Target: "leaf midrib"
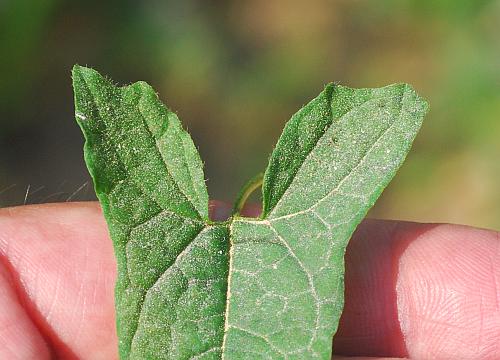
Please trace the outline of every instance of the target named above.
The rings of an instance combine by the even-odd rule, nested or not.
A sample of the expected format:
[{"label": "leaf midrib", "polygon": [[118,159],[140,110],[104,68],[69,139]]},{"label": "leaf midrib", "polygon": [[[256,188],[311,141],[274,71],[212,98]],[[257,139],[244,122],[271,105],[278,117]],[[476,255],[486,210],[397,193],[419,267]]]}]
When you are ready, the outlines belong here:
[{"label": "leaf midrib", "polygon": [[[179,191],[191,204],[193,208],[198,215],[199,220],[204,218],[199,211],[195,203],[199,203],[194,201],[187,195],[179,185],[179,183],[175,177],[170,175],[170,170],[168,165],[158,145],[158,140],[153,134],[149,126],[146,121],[141,106],[138,104],[143,96],[142,90],[140,90],[140,96],[137,100],[136,106],[138,110],[141,117],[141,120],[148,134],[154,141],[155,146],[155,150],[162,160],[162,163],[169,174],[172,180]],[[167,127],[171,126],[170,118],[169,120],[167,111],[167,118],[168,122]],[[191,177],[191,173],[188,166],[186,166],[190,175]],[[186,163],[185,158],[183,155],[183,161],[185,165]],[[195,193],[198,190],[194,189]],[[193,180],[192,176],[190,180]]]}]

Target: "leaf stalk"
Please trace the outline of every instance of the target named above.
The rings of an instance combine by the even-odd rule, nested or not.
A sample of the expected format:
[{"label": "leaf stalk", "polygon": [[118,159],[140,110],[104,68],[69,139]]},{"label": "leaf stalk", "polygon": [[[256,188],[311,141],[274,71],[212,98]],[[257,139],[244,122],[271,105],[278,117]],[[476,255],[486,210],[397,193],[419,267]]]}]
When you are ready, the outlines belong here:
[{"label": "leaf stalk", "polygon": [[234,216],[238,216],[246,203],[251,194],[257,189],[262,186],[263,182],[264,173],[259,173],[249,180],[243,187],[240,191],[233,207],[232,213]]}]

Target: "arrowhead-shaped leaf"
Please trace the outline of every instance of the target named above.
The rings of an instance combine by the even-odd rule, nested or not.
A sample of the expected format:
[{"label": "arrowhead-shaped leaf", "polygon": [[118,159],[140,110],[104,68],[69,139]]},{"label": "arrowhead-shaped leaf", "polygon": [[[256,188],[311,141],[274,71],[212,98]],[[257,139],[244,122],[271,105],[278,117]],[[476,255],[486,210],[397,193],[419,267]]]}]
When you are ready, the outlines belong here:
[{"label": "arrowhead-shaped leaf", "polygon": [[328,85],[322,93],[292,117],[286,126],[271,157],[263,182],[263,215],[256,220],[235,215],[225,223],[214,223],[208,217],[208,197],[203,177],[202,164],[191,138],[182,128],[176,115],[163,106],[150,86],[142,82],[123,87],[116,87],[92,69],[76,66],[73,70],[76,116],[85,136],[85,158],[113,240],[118,264],[118,278],[116,288],[116,308],[120,355],[122,359],[329,359],[332,353],[331,344],[343,306],[344,251],[352,233],[402,163],[421,124],[428,105],[406,84],[393,85],[377,89],[353,89],[337,85]]}]

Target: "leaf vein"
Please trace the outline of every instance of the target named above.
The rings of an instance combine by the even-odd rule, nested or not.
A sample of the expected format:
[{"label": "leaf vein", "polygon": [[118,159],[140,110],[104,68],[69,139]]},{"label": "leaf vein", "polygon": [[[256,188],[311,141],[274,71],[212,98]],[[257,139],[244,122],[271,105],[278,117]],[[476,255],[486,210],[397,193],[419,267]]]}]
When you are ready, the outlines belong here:
[{"label": "leaf vein", "polygon": [[[373,149],[378,145],[380,141],[398,122],[397,120],[394,120],[377,138],[374,142],[367,150],[363,156],[358,162],[341,180],[333,189],[315,203],[308,208],[297,212],[268,219],[271,221],[275,221],[280,219],[293,217],[297,215],[305,213],[313,209],[321,203],[331,195],[338,191],[338,190],[343,184],[343,183],[349,179],[353,172],[357,170],[366,160]],[[407,87],[406,85],[400,101],[401,107],[397,116],[400,117],[402,113],[402,106],[404,98],[407,93]]]},{"label": "leaf vein", "polygon": [[[323,134],[319,137],[317,141],[311,149],[310,151],[304,159],[299,167],[295,173],[298,174],[305,163],[308,162],[309,158],[314,151],[314,150],[318,145],[325,134],[328,130],[333,124],[333,119],[332,123],[326,128],[324,130]],[[381,98],[384,98],[384,96],[379,96],[381,97],[371,98],[366,100],[357,106],[358,107],[353,108],[341,116],[340,118],[334,119],[335,120],[339,121],[350,114],[354,111],[360,108],[373,101],[378,100]],[[284,198],[286,198],[286,195],[291,186],[293,182],[293,178],[283,192],[283,194],[271,211],[270,210],[269,216],[272,216],[272,214]],[[393,98],[392,96],[387,98]],[[330,104],[331,106],[331,99]]]},{"label": "leaf vein", "polygon": [[187,254],[190,248],[200,235],[204,233],[208,230],[212,228],[210,225],[206,227],[201,229],[196,236],[193,237],[192,241],[187,244],[186,246],[168,266],[158,277],[155,281],[145,292],[141,302],[140,309],[138,317],[137,325],[134,331],[134,335],[132,337],[131,346],[131,350],[135,342],[141,320],[143,316],[144,308],[144,303],[148,295],[159,283],[162,278],[171,268],[177,264],[179,260]]},{"label": "leaf vein", "polygon": [[[138,99],[136,104],[140,114],[142,122],[148,134],[154,141],[155,146],[155,150],[162,160],[162,164],[164,165],[165,169],[180,193],[188,200],[198,215],[200,219],[203,218],[200,213],[196,206],[194,201],[186,194],[180,186],[176,178],[172,174],[163,154],[160,149],[157,140],[153,134],[146,120],[141,107],[139,104],[140,99]],[[141,91],[141,97],[144,95]],[[185,159],[182,160],[185,162]]]},{"label": "leaf vein", "polygon": [[311,274],[302,262],[297,256],[291,247],[288,243],[279,233],[270,222],[266,223],[275,234],[278,238],[285,246],[289,252],[291,256],[295,259],[299,266],[303,271],[306,275],[311,292],[315,300],[315,308],[316,314],[315,325],[313,331],[313,335],[310,340],[308,347],[309,350],[312,345],[312,343],[316,337],[319,326],[320,306],[320,300],[315,287],[314,284],[313,278]]}]

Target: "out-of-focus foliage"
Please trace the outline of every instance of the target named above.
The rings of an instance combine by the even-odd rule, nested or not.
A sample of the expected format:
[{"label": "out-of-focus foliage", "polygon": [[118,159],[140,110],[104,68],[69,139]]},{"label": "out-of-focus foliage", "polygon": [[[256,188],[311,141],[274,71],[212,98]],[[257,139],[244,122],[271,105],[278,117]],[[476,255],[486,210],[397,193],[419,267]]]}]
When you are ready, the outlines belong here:
[{"label": "out-of-focus foliage", "polygon": [[500,18],[500,0],[383,0],[237,1],[124,1],[0,0],[0,206],[71,199],[92,199],[89,185],[76,192],[88,180],[81,153],[82,141],[73,120],[70,69],[74,63],[92,66],[122,83],[143,79],[159,90],[161,98],[179,114],[188,127],[205,161],[210,197],[233,200],[240,184],[264,168],[271,150],[284,124],[293,112],[320,91],[326,82],[335,81],[354,87],[374,87],[396,82],[410,82],[430,102],[431,110],[407,162],[372,212],[372,216],[425,221],[447,221],[500,228],[500,42],[497,35]]}]

